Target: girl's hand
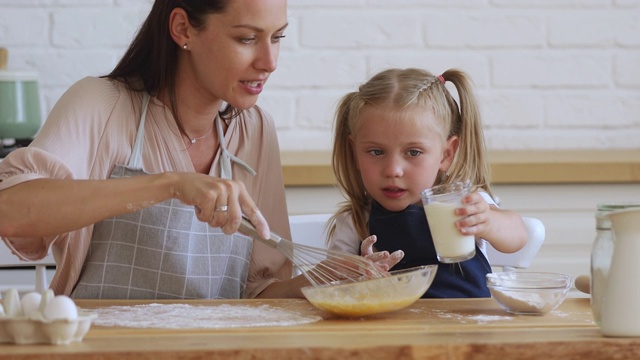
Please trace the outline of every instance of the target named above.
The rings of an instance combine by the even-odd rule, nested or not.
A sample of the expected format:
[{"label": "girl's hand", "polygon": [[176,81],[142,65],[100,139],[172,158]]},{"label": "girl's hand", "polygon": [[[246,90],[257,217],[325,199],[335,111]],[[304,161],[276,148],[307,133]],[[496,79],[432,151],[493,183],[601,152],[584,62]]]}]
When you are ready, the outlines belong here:
[{"label": "girl's hand", "polygon": [[504,253],[511,253],[517,251],[527,244],[528,237],[527,230],[522,218],[517,212],[501,209],[486,202],[480,193],[474,192],[464,197],[462,201],[463,206],[455,210],[455,214],[463,217],[455,223],[460,232],[465,235],[472,235],[477,238],[481,238],[487,241],[497,250]]},{"label": "girl's hand", "polygon": [[374,235],[372,235],[363,240],[360,247],[361,255],[367,259],[371,261],[379,268],[384,271],[388,271],[400,261],[404,257],[404,253],[402,250],[398,250],[390,254],[388,251],[374,252],[373,244],[377,241],[377,237]]},{"label": "girl's hand", "polygon": [[490,206],[479,193],[475,192],[465,196],[462,200],[463,206],[455,210],[455,215],[463,217],[455,223],[461,234],[466,235],[473,235],[480,237],[488,231],[488,223],[490,208]]}]

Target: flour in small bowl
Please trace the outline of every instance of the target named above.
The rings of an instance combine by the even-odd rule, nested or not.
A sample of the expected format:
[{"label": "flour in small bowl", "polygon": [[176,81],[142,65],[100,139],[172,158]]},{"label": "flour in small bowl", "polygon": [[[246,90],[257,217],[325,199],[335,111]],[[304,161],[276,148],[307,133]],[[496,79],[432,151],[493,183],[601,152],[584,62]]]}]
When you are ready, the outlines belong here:
[{"label": "flour in small bowl", "polygon": [[98,315],[93,321],[93,325],[104,326],[114,326],[138,328],[185,329],[209,329],[276,326],[288,326],[304,324],[319,321],[322,317],[302,315],[287,310],[266,305],[257,306],[235,305],[226,304],[213,306],[208,306],[181,304],[155,304],[128,306],[114,306],[88,310],[83,308],[83,312]]},{"label": "flour in small bowl", "polygon": [[542,314],[548,312],[557,305],[553,298],[546,298],[537,293],[531,292],[525,292],[505,291],[493,290],[492,294],[501,305],[510,312],[528,314]]}]

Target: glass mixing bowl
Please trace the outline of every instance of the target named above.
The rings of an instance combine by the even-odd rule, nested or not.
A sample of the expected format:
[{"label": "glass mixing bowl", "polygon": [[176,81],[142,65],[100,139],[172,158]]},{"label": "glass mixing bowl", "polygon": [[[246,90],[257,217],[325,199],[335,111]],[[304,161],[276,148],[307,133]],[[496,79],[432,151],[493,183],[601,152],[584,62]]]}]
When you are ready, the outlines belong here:
[{"label": "glass mixing bowl", "polygon": [[398,310],[409,306],[422,296],[428,289],[432,282],[437,270],[437,265],[427,265],[423,266],[390,272],[390,276],[360,281],[338,282],[317,287],[309,286],[301,289],[308,301],[316,307],[340,316],[353,317],[365,316]]}]

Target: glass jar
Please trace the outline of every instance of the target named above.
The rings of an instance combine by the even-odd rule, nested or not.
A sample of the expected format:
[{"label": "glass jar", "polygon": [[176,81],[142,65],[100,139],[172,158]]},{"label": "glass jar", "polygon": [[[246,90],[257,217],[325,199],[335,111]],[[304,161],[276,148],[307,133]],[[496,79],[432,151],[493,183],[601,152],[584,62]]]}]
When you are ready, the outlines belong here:
[{"label": "glass jar", "polygon": [[636,207],[640,207],[640,203],[603,203],[597,205],[597,210],[595,215],[596,221],[596,235],[592,247],[590,269],[590,290],[591,298],[590,302],[594,320],[599,326],[600,322],[600,312],[602,301],[602,297],[606,290],[607,277],[609,272],[615,242],[613,233],[611,229],[611,223],[606,214],[613,211]]}]

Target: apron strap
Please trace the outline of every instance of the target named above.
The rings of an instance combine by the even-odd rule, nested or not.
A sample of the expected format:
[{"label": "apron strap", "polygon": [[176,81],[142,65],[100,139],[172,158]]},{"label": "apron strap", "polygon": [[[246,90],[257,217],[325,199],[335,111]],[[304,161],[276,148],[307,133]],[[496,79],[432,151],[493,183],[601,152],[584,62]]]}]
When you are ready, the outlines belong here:
[{"label": "apron strap", "polygon": [[150,96],[146,91],[143,96],[142,106],[141,110],[142,110],[139,126],[138,128],[134,145],[130,159],[128,165],[129,168],[134,168],[138,169],[142,168],[142,150],[146,117]]},{"label": "apron strap", "polygon": [[[232,179],[232,162],[234,162],[241,166],[245,171],[254,176],[258,173],[245,162],[229,152],[225,144],[222,126],[222,121],[219,115],[217,115],[215,121],[217,129],[221,151],[220,170],[220,177],[226,179]],[[136,169],[142,169],[142,149],[144,141],[144,134],[146,118],[150,96],[146,91],[143,96],[141,117],[132,153],[128,165],[129,168]]]},{"label": "apron strap", "polygon": [[247,163],[230,153],[227,149],[225,144],[222,126],[222,121],[219,115],[217,115],[215,120],[218,134],[220,147],[222,152],[220,162],[220,177],[224,179],[232,179],[232,162],[234,162],[241,166],[247,172],[254,176],[257,174]]}]

